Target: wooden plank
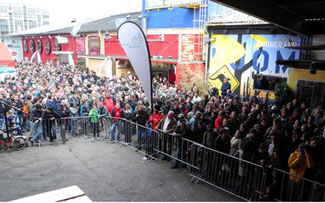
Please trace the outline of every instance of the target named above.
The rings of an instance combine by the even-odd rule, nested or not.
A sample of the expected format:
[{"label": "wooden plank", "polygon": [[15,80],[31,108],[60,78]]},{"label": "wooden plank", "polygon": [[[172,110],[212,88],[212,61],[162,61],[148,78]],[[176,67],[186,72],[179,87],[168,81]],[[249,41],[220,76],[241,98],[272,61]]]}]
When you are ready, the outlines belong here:
[{"label": "wooden plank", "polygon": [[14,203],[31,202],[55,202],[70,199],[68,198],[72,198],[85,195],[84,194],[84,192],[77,186],[72,186],[68,187],[52,191],[43,193],[36,195],[31,196],[20,199],[14,200],[10,202]]}]

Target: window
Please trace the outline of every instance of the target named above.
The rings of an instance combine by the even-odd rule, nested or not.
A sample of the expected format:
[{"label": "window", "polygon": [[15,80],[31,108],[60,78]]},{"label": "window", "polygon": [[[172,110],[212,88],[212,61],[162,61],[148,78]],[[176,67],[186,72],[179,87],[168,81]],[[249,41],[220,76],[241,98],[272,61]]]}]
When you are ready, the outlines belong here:
[{"label": "window", "polygon": [[14,17],[17,18],[22,18],[23,16],[23,9],[20,7],[14,7]]},{"label": "window", "polygon": [[173,0],[147,0],[146,3],[146,8],[153,8],[166,7],[171,6],[171,1]]},{"label": "window", "polygon": [[318,103],[324,103],[325,101],[325,83],[312,81],[304,80],[298,80],[297,83],[297,90],[296,94],[299,100],[302,101],[306,102],[306,104],[312,107],[316,107]]},{"label": "window", "polygon": [[30,20],[29,21],[29,29],[36,27],[36,21]]},{"label": "window", "polygon": [[8,34],[9,32],[9,27],[8,20],[4,19],[0,19],[0,31],[2,35],[4,34]]},{"label": "window", "polygon": [[49,25],[49,21],[43,21],[43,25]]},{"label": "window", "polygon": [[15,20],[15,32],[19,32],[19,31],[23,30],[23,20]]},{"label": "window", "polygon": [[259,74],[255,74],[254,77],[254,89],[269,91],[275,91],[275,88],[276,84],[284,82],[287,82],[287,78],[272,76],[268,76]]},{"label": "window", "polygon": [[0,6],[0,12],[2,12],[7,13],[7,6]]},{"label": "window", "polygon": [[10,28],[10,32],[14,32],[13,18],[13,17],[12,13],[9,13],[9,22]]},{"label": "window", "polygon": [[37,10],[34,8],[28,8],[28,18],[31,18],[36,19],[37,17]]}]

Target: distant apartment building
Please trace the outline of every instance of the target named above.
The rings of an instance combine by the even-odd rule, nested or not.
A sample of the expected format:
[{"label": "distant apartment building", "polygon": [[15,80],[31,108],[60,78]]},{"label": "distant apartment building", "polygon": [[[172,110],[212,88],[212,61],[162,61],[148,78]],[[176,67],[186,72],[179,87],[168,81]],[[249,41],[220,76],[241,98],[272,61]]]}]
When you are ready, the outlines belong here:
[{"label": "distant apartment building", "polygon": [[29,5],[19,4],[4,3],[0,1],[0,36],[29,29],[40,26],[47,25],[50,23],[49,15],[48,11],[38,6],[33,6]]}]

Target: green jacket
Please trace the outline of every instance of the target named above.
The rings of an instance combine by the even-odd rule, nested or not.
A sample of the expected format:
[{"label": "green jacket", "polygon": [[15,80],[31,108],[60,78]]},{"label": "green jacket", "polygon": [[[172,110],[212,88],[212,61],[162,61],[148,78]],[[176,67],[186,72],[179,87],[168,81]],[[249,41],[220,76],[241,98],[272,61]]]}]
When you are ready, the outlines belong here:
[{"label": "green jacket", "polygon": [[[176,130],[177,124],[177,120],[173,117],[167,127],[167,133],[170,133],[174,132],[175,128]],[[167,114],[163,119],[161,119],[157,126],[158,129],[162,130],[166,119],[167,118]]]},{"label": "green jacket", "polygon": [[91,118],[91,122],[96,123],[94,122],[99,122],[98,112],[97,108],[96,110],[91,109],[89,113],[89,115]]}]

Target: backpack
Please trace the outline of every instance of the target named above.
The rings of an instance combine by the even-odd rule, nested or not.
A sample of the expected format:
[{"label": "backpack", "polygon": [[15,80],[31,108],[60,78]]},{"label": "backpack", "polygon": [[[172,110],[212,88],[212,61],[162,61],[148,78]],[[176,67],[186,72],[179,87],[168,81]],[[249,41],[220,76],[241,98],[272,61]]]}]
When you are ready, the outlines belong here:
[{"label": "backpack", "polygon": [[23,112],[24,112],[23,116],[26,118],[29,118],[30,115],[28,109],[27,105],[26,103],[23,107]]}]

